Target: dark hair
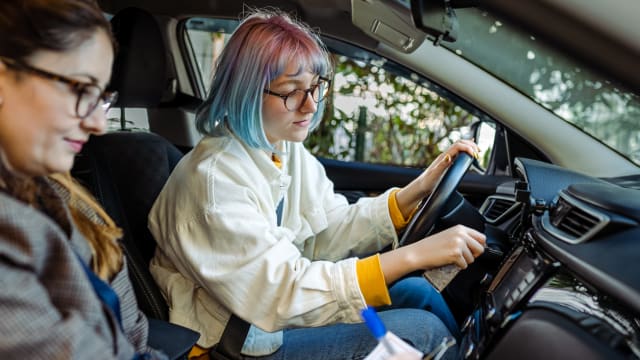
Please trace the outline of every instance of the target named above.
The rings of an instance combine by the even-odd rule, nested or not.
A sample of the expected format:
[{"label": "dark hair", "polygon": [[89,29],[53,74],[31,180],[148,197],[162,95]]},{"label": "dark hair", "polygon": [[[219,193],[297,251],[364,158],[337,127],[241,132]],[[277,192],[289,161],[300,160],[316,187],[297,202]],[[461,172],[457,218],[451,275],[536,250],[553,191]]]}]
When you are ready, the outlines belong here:
[{"label": "dark hair", "polygon": [[39,50],[64,51],[72,49],[80,45],[90,37],[98,29],[103,29],[110,37],[115,47],[111,32],[110,24],[97,4],[95,0],[1,0],[0,5],[0,55],[18,60],[23,60]]},{"label": "dark hair", "polygon": [[[63,52],[72,50],[81,45],[101,28],[110,39],[115,51],[115,42],[112,35],[110,24],[94,0],[0,0],[0,56],[16,60],[23,61],[39,51],[48,51]],[[48,176],[68,191],[66,198],[71,216],[79,231],[84,235],[92,250],[92,268],[102,279],[107,280],[119,272],[123,264],[122,250],[116,240],[121,237],[121,231],[91,195],[68,174],[53,174]],[[16,198],[21,200],[38,208],[35,195],[43,184],[33,179],[26,179],[14,176],[0,163],[0,187]]]}]

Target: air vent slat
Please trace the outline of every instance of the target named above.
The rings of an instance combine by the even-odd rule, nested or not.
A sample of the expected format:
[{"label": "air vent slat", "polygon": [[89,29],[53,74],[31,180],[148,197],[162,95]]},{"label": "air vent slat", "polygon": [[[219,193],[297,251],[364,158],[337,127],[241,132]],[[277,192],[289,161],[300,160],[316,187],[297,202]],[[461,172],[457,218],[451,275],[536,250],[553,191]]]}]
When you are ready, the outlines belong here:
[{"label": "air vent slat", "polygon": [[582,222],[589,227],[592,226],[598,222],[598,219],[590,215],[580,211],[577,209],[573,209],[573,211],[568,215],[574,216],[576,217],[575,221]]},{"label": "air vent slat", "polygon": [[556,211],[553,212],[550,219],[552,224],[567,235],[575,239],[579,239],[600,225],[601,219],[575,206],[566,200],[561,198],[556,207]]},{"label": "air vent slat", "polygon": [[485,210],[483,215],[489,220],[493,221],[497,219],[508,211],[513,205],[515,201],[507,199],[493,198],[490,204]]}]

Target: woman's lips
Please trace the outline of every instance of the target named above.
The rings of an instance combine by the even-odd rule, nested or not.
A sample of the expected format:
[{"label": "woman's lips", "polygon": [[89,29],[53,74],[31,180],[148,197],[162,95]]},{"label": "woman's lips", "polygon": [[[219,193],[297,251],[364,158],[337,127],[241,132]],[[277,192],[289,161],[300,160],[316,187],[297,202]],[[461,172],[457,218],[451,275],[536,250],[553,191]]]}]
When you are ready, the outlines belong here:
[{"label": "woman's lips", "polygon": [[74,152],[79,153],[82,149],[86,141],[82,140],[79,140],[65,139],[70,146]]}]

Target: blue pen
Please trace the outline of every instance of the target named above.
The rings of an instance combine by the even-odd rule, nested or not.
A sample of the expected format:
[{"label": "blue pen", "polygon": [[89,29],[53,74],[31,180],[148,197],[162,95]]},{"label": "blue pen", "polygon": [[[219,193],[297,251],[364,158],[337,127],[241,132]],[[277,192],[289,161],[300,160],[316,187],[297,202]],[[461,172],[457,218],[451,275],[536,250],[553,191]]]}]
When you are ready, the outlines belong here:
[{"label": "blue pen", "polygon": [[395,351],[392,345],[387,337],[387,331],[383,323],[373,308],[367,307],[361,311],[361,315],[363,318],[365,323],[375,338],[385,347],[387,351],[390,355],[394,355]]}]

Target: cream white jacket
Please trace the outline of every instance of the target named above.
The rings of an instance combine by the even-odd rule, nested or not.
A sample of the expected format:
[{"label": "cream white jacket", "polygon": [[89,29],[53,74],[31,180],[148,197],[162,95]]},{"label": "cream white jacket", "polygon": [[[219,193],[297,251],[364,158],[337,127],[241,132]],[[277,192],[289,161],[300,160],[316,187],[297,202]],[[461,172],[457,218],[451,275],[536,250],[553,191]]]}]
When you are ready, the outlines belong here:
[{"label": "cream white jacket", "polygon": [[[327,178],[323,166],[299,143],[287,143],[281,156],[282,168],[276,167],[268,153],[245,145],[232,135],[223,137],[206,137],[179,162],[149,214],[149,228],[158,243],[158,249],[150,267],[152,274],[169,302],[171,321],[194,329],[202,334],[198,344],[207,348],[217,343],[232,312],[268,333],[291,327],[310,327],[342,322],[360,322],[360,310],[366,306],[358,284],[355,263],[358,255],[371,254],[392,243],[397,243],[397,236],[389,214],[388,201],[390,190],[377,197],[360,199],[356,204],[349,205],[343,196],[335,194],[332,182]],[[264,334],[253,327],[242,352],[248,355],[262,355],[274,352],[281,344],[282,334]],[[276,206],[284,196],[282,226],[277,225]]]}]

